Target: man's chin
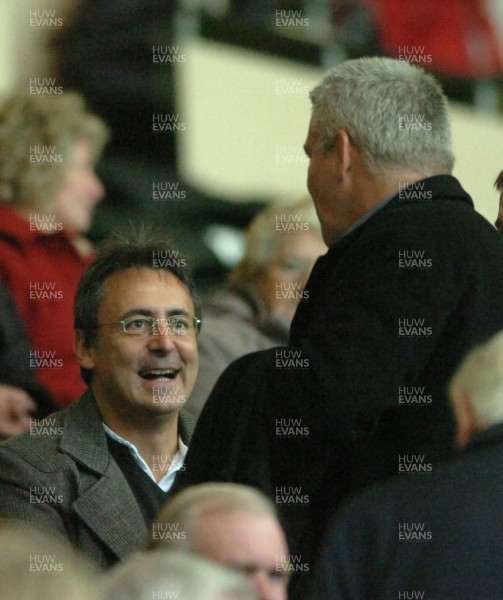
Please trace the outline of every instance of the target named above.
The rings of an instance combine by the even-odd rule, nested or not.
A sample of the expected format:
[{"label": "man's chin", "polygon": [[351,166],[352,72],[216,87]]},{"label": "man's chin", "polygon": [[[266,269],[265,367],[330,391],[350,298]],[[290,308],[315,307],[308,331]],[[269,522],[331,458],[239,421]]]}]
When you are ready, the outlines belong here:
[{"label": "man's chin", "polygon": [[175,410],[180,410],[186,402],[187,396],[184,391],[184,387],[177,385],[159,385],[153,389],[151,400],[151,405],[157,412],[171,412]]}]

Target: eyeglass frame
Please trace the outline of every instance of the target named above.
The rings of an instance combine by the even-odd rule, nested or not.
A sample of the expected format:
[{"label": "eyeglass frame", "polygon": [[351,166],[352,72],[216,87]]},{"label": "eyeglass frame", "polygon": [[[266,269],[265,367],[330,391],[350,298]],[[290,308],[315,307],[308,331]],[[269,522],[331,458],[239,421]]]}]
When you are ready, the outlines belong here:
[{"label": "eyeglass frame", "polygon": [[[199,334],[201,327],[202,321],[200,318],[184,313],[171,315],[157,319],[153,317],[146,315],[135,316],[135,315],[119,321],[110,323],[99,323],[94,327],[85,329],[88,330],[94,330],[104,326],[113,326],[122,325],[122,331],[125,335],[132,336],[137,336],[154,335],[155,327],[161,322],[182,317],[185,319],[192,319],[194,329],[196,336]],[[151,325],[148,331],[135,333],[126,330],[127,324],[140,320],[145,320],[151,322]],[[184,335],[186,334],[175,334],[177,336]]]}]

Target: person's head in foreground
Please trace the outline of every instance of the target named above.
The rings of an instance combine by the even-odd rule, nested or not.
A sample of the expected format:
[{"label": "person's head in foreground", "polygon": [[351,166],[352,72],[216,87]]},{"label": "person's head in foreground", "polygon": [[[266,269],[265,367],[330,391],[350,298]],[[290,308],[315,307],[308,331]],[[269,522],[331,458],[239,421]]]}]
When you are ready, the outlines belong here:
[{"label": "person's head in foreground", "polygon": [[457,434],[456,443],[458,447],[464,447],[474,434],[495,425],[503,424],[503,332],[499,332],[486,343],[476,348],[469,353],[455,373],[450,384],[450,396],[457,423]]},{"label": "person's head in foreground", "polygon": [[25,523],[11,520],[0,520],[0,599],[5,600],[57,600],[65,598],[76,600],[95,600],[99,598],[96,586],[96,574],[93,567],[69,545],[52,537],[47,531],[42,532]]},{"label": "person's head in foreground", "polygon": [[308,171],[308,189],[313,199],[320,222],[325,243],[330,246],[377,203],[394,195],[404,186],[434,175],[451,173],[454,161],[451,148],[451,136],[447,100],[440,86],[433,76],[407,62],[383,57],[374,57],[346,61],[333,68],[311,92],[312,114],[307,138],[304,148],[310,160]]},{"label": "person's head in foreground", "polygon": [[173,552],[141,553],[133,556],[117,566],[105,576],[102,587],[103,600],[154,600],[158,599],[189,600],[258,600],[251,585],[245,577],[192,554]]},{"label": "person's head in foreground", "polygon": [[288,549],[284,533],[276,515],[274,504],[259,491],[242,485],[229,483],[206,483],[185,489],[168,502],[152,525],[149,548],[174,548],[189,551],[242,572],[248,575],[261,600],[286,600],[288,579]]}]

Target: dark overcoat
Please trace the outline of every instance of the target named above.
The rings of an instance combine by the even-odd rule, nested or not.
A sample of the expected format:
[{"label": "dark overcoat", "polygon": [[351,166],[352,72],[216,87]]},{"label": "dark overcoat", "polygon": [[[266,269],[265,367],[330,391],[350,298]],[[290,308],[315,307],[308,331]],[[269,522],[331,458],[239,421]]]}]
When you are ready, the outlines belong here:
[{"label": "dark overcoat", "polygon": [[235,481],[257,486],[275,501],[287,530],[292,552],[303,556],[302,560],[311,561],[333,510],[343,498],[373,483],[398,474],[404,455],[430,466],[452,455],[454,422],[447,396],[448,381],[465,353],[503,328],[503,237],[475,210],[471,199],[453,176],[443,175],[425,179],[404,190],[337,243],[315,264],[291,328],[290,348],[277,348],[245,356],[231,365],[217,383],[200,418],[188,455],[185,474],[179,478],[179,486],[210,480]]}]

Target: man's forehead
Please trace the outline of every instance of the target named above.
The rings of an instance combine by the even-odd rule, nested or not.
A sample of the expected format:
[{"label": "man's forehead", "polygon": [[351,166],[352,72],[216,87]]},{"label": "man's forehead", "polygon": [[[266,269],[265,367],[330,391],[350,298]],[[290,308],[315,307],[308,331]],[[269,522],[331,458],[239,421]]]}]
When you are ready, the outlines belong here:
[{"label": "man's forehead", "polygon": [[312,118],[307,132],[306,140],[303,148],[307,151],[312,151],[317,148],[317,147],[321,142],[321,138],[314,124]]},{"label": "man's forehead", "polygon": [[185,287],[183,283],[175,273],[167,269],[144,266],[133,266],[115,272],[105,279],[105,284],[112,285],[116,282],[126,280],[131,282],[131,285],[136,285],[139,279],[151,279],[158,278],[160,283],[165,283],[169,285],[178,285]]},{"label": "man's forehead", "polygon": [[171,294],[177,297],[185,297],[188,303],[192,304],[192,299],[189,291],[187,287],[175,274],[168,270],[144,267],[133,267],[112,273],[104,282],[101,297],[100,306],[111,302],[118,303],[130,296],[138,294],[144,295],[153,288],[160,291],[165,290],[167,296]]}]

